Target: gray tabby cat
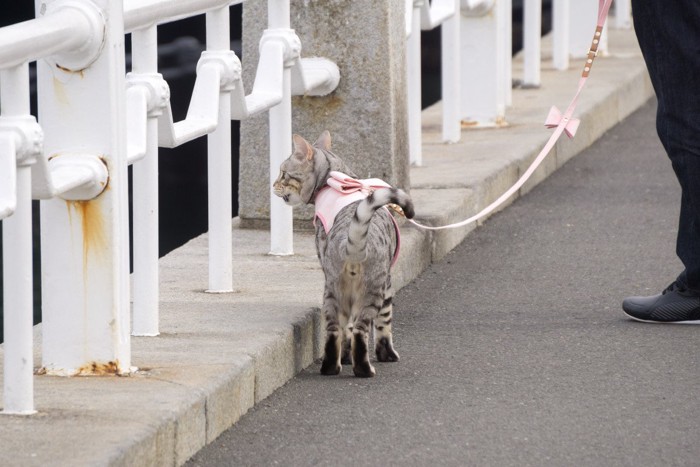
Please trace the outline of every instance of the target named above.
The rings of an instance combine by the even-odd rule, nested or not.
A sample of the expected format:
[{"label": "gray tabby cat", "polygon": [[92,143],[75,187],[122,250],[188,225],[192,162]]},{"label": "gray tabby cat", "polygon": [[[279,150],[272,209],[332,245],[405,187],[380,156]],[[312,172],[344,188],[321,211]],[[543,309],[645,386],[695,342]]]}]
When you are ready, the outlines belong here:
[{"label": "gray tabby cat", "polygon": [[[396,362],[400,358],[393,346],[391,326],[392,318],[392,291],[390,273],[392,258],[397,247],[397,235],[390,212],[380,207],[390,203],[399,205],[408,219],[414,216],[413,202],[404,191],[395,188],[377,189],[366,198],[348,205],[338,213],[328,235],[320,222],[316,222],[316,249],[325,277],[325,285],[322,309],[327,321],[327,337],[321,371],[325,375],[336,375],[341,371],[341,363],[352,363],[354,375],[361,377],[373,377],[376,371],[369,360],[369,331],[373,321],[375,325],[375,349],[377,360],[384,362]],[[294,149],[292,155],[282,163],[279,176],[273,185],[274,194],[282,198],[289,205],[313,204],[316,194],[325,187],[331,171],[339,171],[356,178],[340,158],[330,151],[331,141],[330,135],[326,130],[313,145],[297,134],[293,136]]]}]

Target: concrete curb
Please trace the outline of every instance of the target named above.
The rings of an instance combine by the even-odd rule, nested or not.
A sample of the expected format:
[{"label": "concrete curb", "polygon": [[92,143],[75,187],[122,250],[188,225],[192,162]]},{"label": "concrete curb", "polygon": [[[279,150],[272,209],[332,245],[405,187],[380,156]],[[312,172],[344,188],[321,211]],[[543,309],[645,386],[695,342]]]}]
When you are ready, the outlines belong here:
[{"label": "concrete curb", "polygon": [[[235,293],[218,295],[203,293],[207,275],[207,235],[203,235],[161,259],[161,336],[154,338],[132,338],[133,364],[141,369],[130,377],[93,377],[63,378],[43,376],[35,377],[35,400],[39,414],[30,417],[0,416],[0,465],[59,465],[180,465],[235,422],[245,413],[321,355],[323,331],[319,308],[323,282],[310,231],[295,233],[295,256],[275,257],[267,255],[270,235],[265,231],[240,229],[236,224],[234,233]],[[424,166],[411,169],[412,193],[420,220],[436,225],[462,220],[490,203],[518,179],[550,135],[541,125],[551,105],[566,106],[573,95],[580,71],[577,61],[568,72],[558,72],[543,68],[541,90],[514,90],[512,108],[508,112],[508,129],[465,130],[461,144],[441,145],[439,104],[424,111]],[[520,193],[524,194],[653,96],[652,91],[632,30],[610,30],[611,54],[598,60],[579,104],[580,129],[574,140],[563,140]],[[402,254],[392,276],[396,288],[401,288],[458,244],[475,226],[429,234],[405,224],[402,228]],[[41,343],[39,325],[35,342]],[[36,364],[40,363],[40,351],[37,347]]]}]

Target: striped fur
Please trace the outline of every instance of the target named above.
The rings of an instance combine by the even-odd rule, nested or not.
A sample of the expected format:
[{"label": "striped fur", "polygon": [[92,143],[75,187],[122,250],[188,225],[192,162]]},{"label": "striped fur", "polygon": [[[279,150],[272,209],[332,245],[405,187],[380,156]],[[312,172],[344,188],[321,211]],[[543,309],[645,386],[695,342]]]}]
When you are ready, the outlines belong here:
[{"label": "striped fur", "polygon": [[403,210],[407,218],[412,218],[414,214],[412,201],[408,195],[401,189],[393,188],[379,189],[369,194],[369,196],[358,204],[349,227],[347,245],[347,260],[353,262],[362,262],[366,260],[367,254],[366,246],[369,226],[376,211],[387,204],[395,204],[400,206]]},{"label": "striped fur", "polygon": [[[397,245],[396,231],[390,212],[380,207],[392,203],[400,206],[408,218],[413,217],[414,211],[411,199],[404,191],[394,188],[382,188],[376,190],[365,199],[345,206],[336,216],[332,227],[327,234],[319,221],[316,228],[316,249],[325,277],[325,282],[322,312],[325,316],[327,334],[321,371],[325,375],[338,375],[344,363],[351,363],[355,375],[361,377],[373,377],[376,371],[370,361],[370,332],[374,326],[376,360],[384,362],[396,362],[400,358],[393,346],[392,334],[393,300],[390,271],[392,259]],[[294,134],[294,153],[280,166],[280,175],[273,185],[273,192],[290,205],[311,204],[333,170],[355,176],[338,156],[330,152],[330,135],[325,131],[313,146],[299,136]]]}]

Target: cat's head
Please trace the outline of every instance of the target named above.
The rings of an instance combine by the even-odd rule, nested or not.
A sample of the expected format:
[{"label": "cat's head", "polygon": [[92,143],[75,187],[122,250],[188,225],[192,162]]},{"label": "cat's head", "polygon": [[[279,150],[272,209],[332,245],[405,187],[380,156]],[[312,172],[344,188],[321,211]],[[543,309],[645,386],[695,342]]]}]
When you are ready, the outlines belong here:
[{"label": "cat's head", "polygon": [[273,193],[282,198],[289,206],[296,206],[313,202],[313,198],[317,189],[324,185],[327,178],[330,166],[326,157],[321,150],[330,151],[331,139],[329,132],[325,130],[313,145],[297,134],[293,135],[293,153],[280,165],[280,173],[273,185]]}]

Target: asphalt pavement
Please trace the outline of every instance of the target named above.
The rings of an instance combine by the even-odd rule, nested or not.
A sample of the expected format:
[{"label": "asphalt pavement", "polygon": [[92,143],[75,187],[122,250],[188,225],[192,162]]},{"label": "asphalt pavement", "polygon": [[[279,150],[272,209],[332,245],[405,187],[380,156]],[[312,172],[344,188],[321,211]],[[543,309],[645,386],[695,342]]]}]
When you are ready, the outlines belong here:
[{"label": "asphalt pavement", "polygon": [[337,377],[320,376],[318,361],[258,404],[188,462],[187,466],[344,465],[459,466],[700,466],[700,326],[640,324],[627,319],[619,307],[624,296],[656,293],[673,281],[681,266],[674,252],[680,192],[670,165],[657,139],[654,126],[655,102],[651,101],[502,212],[490,218],[447,255],[398,292],[395,301],[395,345],[402,358],[399,363],[376,363],[376,378],[356,379],[348,367]]}]

